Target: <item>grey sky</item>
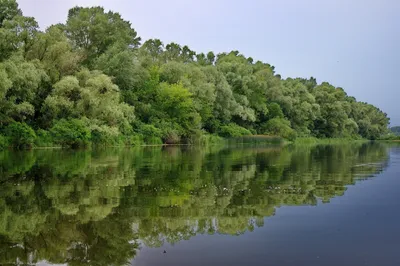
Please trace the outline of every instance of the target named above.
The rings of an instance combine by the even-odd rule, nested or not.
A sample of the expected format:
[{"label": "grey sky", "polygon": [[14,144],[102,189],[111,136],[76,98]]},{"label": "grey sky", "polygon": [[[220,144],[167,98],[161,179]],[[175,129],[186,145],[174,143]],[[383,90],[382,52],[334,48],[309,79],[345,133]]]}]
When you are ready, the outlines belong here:
[{"label": "grey sky", "polygon": [[124,19],[129,20],[143,40],[151,38],[160,38],[165,44],[172,41],[188,46],[197,52],[238,50],[244,55],[272,64],[283,77],[316,77],[319,82],[328,81],[336,86],[342,86],[349,95],[378,106],[390,116],[392,125],[400,125],[400,95],[396,78],[400,76],[400,0],[249,0],[245,1],[225,0],[54,0],[18,0],[21,8],[26,16],[34,16],[43,29],[52,24],[65,22],[69,8],[77,5],[82,6],[98,5],[120,13]]}]

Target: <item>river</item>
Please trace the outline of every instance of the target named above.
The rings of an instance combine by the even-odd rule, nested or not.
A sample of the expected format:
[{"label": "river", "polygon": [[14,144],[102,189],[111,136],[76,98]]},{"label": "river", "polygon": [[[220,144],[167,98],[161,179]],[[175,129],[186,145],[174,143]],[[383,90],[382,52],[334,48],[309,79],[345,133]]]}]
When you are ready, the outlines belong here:
[{"label": "river", "polygon": [[18,152],[5,151],[0,153],[0,265],[135,265],[139,266],[214,265],[259,265],[356,266],[361,265],[400,266],[400,145],[376,143],[352,143],[344,145],[256,146],[166,147],[152,147],[129,149],[97,149],[85,151],[41,150]]}]

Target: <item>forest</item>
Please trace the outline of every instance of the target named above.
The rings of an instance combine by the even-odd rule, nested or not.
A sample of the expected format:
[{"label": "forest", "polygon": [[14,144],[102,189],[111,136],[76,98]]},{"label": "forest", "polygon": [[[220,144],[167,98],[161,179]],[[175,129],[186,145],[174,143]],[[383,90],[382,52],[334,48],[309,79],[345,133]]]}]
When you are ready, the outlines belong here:
[{"label": "forest", "polygon": [[326,82],[318,83],[315,78],[283,78],[275,72],[274,66],[243,55],[237,51],[217,54],[213,52],[197,53],[185,45],[174,43],[165,44],[157,39],[142,41],[130,23],[122,18],[120,14],[97,7],[86,8],[76,7],[70,9],[66,23],[53,25],[42,31],[33,17],[24,17],[15,0],[0,0],[0,150],[8,147],[25,148],[48,146],[81,147],[92,145],[127,145],[191,143],[251,135],[277,136],[290,140],[300,137],[333,138],[354,138],[377,139],[388,132],[389,117],[377,107],[347,95],[343,88],[337,87]]}]

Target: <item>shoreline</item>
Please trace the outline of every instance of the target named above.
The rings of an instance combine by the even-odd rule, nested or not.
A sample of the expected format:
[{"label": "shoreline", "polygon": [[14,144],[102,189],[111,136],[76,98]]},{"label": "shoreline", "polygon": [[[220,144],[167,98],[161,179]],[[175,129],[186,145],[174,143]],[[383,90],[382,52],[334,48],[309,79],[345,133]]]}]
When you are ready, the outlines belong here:
[{"label": "shoreline", "polygon": [[[260,138],[260,135],[256,135],[255,137],[247,136],[229,139],[223,138],[219,141],[214,143],[207,143],[203,144],[199,143],[188,143],[166,144],[150,144],[128,145],[89,145],[88,147],[76,148],[76,149],[68,147],[56,146],[36,146],[29,149],[15,149],[11,147],[1,150],[0,151],[17,151],[40,150],[72,150],[76,151],[81,150],[101,149],[112,148],[117,148],[162,147],[174,147],[172,146],[181,147],[185,146],[202,147],[212,146],[235,145],[276,145],[278,144],[283,146],[290,145],[330,145],[371,142],[375,141],[380,142],[400,142],[400,140],[377,140],[357,139],[335,138],[299,138],[293,141],[290,141],[279,137],[267,136],[264,138]],[[250,141],[237,141],[243,138]]]}]

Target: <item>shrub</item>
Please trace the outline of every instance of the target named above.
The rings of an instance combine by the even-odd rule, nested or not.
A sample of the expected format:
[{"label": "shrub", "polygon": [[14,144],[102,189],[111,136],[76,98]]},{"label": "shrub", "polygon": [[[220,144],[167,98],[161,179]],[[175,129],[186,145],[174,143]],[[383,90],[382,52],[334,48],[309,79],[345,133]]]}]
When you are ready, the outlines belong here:
[{"label": "shrub", "polygon": [[91,141],[96,144],[99,145],[120,145],[122,141],[120,132],[119,132],[118,128],[114,127],[110,127],[105,125],[99,126],[95,125],[91,127]]},{"label": "shrub", "polygon": [[162,136],[162,132],[161,129],[158,128],[153,125],[149,124],[140,124],[137,130],[138,132],[144,136],[151,136],[160,137]]},{"label": "shrub", "polygon": [[145,136],[144,139],[145,144],[152,145],[160,145],[164,143],[162,141],[161,138],[153,136]]},{"label": "shrub", "polygon": [[192,142],[193,143],[199,145],[205,146],[210,145],[218,145],[223,144],[225,143],[223,138],[217,135],[209,134],[204,134],[199,137],[199,138]]},{"label": "shrub", "polygon": [[206,140],[205,136],[206,132],[202,130],[193,130],[183,138],[180,138],[178,143],[190,144],[201,145],[205,145]]},{"label": "shrub", "polygon": [[130,146],[139,146],[144,144],[143,137],[144,136],[137,134],[139,135],[135,135],[125,136],[124,139],[125,145]]},{"label": "shrub", "polygon": [[90,142],[91,138],[91,131],[87,128],[82,120],[74,119],[67,120],[63,119],[57,122],[51,129],[50,131],[55,143],[59,144],[65,147],[69,147],[74,148],[83,147],[87,146]]},{"label": "shrub", "polygon": [[163,139],[165,144],[179,144],[181,140],[181,138],[179,134],[176,130],[168,130],[164,135]]},{"label": "shrub", "polygon": [[136,130],[139,134],[143,136],[143,142],[144,140],[145,144],[152,145],[158,145],[163,144],[161,137],[162,137],[162,130],[158,128],[153,125],[149,124],[139,124],[137,130]]},{"label": "shrub", "polygon": [[0,135],[0,150],[3,150],[7,148],[8,147],[8,143],[7,138],[2,135]]},{"label": "shrub", "polygon": [[264,126],[265,134],[271,134],[285,138],[290,140],[294,140],[296,137],[296,133],[290,126],[290,121],[287,120],[283,118],[273,118],[268,121]]},{"label": "shrub", "polygon": [[236,137],[248,135],[251,135],[251,133],[249,130],[238,125],[233,123],[230,123],[230,124],[222,126],[221,127],[219,133],[219,135],[227,138],[232,137]]},{"label": "shrub", "polygon": [[36,138],[36,135],[33,129],[26,124],[24,123],[17,122],[13,122],[7,126],[5,130],[6,135],[8,138],[10,145],[18,149],[27,149],[32,148],[33,145]]},{"label": "shrub", "polygon": [[35,145],[38,147],[50,147],[54,146],[53,139],[49,131],[48,131],[40,129],[36,132],[37,137],[35,141]]}]

